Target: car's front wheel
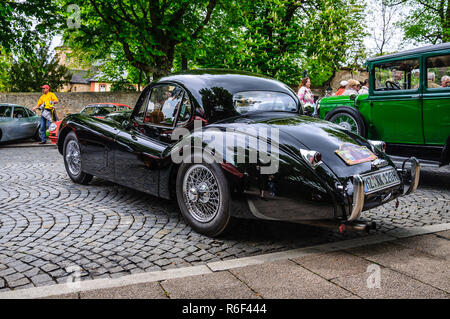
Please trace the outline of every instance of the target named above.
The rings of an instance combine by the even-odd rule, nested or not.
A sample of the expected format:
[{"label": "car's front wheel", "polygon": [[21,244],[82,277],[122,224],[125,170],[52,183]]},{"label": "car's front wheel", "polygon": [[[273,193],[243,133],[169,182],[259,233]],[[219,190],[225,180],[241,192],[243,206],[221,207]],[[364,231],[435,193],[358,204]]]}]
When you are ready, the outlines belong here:
[{"label": "car's front wheel", "polygon": [[187,222],[195,231],[212,237],[217,236],[224,232],[230,222],[230,214],[229,210],[230,194],[227,180],[220,166],[215,163],[210,164],[203,162],[198,164],[189,164],[183,163],[180,167],[177,176],[176,190],[178,203],[183,216]]},{"label": "car's front wheel", "polygon": [[334,123],[339,125],[345,129],[354,133],[361,136],[365,136],[365,126],[364,121],[362,117],[357,110],[349,108],[347,109],[343,109],[335,110],[329,113],[325,118],[327,120]]},{"label": "car's front wheel", "polygon": [[63,152],[65,168],[70,178],[76,183],[86,185],[92,180],[93,176],[82,171],[80,147],[76,136],[74,132],[70,132],[66,137],[64,141],[64,147]]}]

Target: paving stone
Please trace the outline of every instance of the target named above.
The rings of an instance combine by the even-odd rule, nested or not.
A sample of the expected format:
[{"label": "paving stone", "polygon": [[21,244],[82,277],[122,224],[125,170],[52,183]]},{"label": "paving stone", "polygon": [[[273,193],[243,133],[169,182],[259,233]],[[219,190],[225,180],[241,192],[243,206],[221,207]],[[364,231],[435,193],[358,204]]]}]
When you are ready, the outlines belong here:
[{"label": "paving stone", "polygon": [[[261,265],[238,268],[229,271],[248,285],[251,289],[259,294],[264,298],[287,299],[301,299],[305,298],[310,299],[330,298],[334,299],[352,297],[349,292],[335,285],[306,269],[291,261],[285,260],[277,262],[268,263]],[[261,278],[266,278],[262,282]]]},{"label": "paving stone", "polygon": [[391,270],[383,267],[384,268],[380,268],[380,275],[379,286],[377,281],[369,277],[374,275],[374,272],[362,273],[354,275],[340,277],[332,280],[332,282],[340,286],[365,299],[370,298],[408,299],[429,299],[440,298],[449,299],[449,294],[425,284],[419,281]]},{"label": "paving stone", "polygon": [[[160,200],[101,179],[94,178],[90,185],[76,185],[68,178],[61,155],[55,148],[0,148],[0,200],[2,204],[0,218],[0,278],[18,272],[31,279],[43,275],[39,282],[51,283],[51,277],[57,280],[65,276],[67,267],[77,265],[84,269],[83,274],[90,278],[99,278],[112,271],[118,274],[143,272],[149,269],[166,269],[183,265],[195,265],[220,260],[286,250],[352,238],[363,238],[366,234],[353,234],[339,235],[335,231],[304,225],[252,220],[242,220],[227,234],[218,239],[209,238],[193,231],[182,219],[176,201]],[[376,221],[379,226],[378,233],[426,224],[450,223],[450,166],[437,169],[424,168],[421,173],[421,181],[417,192],[400,199],[400,206],[395,209],[395,201],[362,213],[362,220]],[[449,238],[448,232],[440,232],[440,239]],[[3,197],[8,199],[5,207]]]}]

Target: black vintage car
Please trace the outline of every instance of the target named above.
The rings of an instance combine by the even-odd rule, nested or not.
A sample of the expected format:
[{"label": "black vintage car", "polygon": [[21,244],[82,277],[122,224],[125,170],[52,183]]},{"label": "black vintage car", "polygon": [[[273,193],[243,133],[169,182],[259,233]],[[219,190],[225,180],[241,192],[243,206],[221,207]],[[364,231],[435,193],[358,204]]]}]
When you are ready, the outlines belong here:
[{"label": "black vintage car", "polygon": [[374,224],[357,222],[361,212],[378,206],[414,191],[419,181],[420,165],[414,157],[407,160],[399,170],[384,152],[385,144],[379,141],[369,141],[330,122],[304,116],[297,95],[286,85],[273,79],[244,72],[221,70],[199,70],[167,76],[145,88],[130,115],[113,118],[99,119],[79,114],[72,114],[63,120],[58,140],[58,149],[63,156],[68,175],[76,183],[86,184],[95,176],[159,197],[177,200],[182,214],[194,230],[210,236],[217,236],[227,228],[231,217],[252,218],[332,225],[350,229],[369,229]]}]

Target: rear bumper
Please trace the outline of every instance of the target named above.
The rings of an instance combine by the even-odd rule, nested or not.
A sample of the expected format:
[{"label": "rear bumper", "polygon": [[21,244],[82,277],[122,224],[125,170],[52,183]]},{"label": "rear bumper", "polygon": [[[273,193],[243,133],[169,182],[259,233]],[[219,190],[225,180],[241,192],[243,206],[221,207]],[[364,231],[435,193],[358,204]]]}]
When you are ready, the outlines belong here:
[{"label": "rear bumper", "polygon": [[[386,201],[380,202],[380,205],[385,203],[388,201],[400,196],[404,196],[409,194],[413,192],[417,189],[419,183],[420,173],[420,163],[415,157],[411,157],[404,162],[401,169],[397,170],[401,178],[403,190],[403,194],[395,196],[390,195]],[[353,175],[353,199],[350,213],[348,219],[349,222],[357,220],[360,216],[365,206],[365,202],[366,198],[364,181],[361,175]],[[409,162],[410,166],[406,168],[405,164]],[[408,184],[406,191],[405,191],[404,187]]]}]

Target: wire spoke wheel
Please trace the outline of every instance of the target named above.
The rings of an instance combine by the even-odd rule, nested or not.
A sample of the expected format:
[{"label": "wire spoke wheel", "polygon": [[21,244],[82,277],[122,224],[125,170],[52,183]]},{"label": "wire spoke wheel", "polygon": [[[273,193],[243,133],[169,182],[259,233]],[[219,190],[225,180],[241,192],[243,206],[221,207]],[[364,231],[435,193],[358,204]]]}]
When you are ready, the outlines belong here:
[{"label": "wire spoke wheel", "polygon": [[211,170],[202,164],[198,164],[190,167],[185,173],[182,186],[183,194],[183,200],[184,200],[189,213],[193,218],[202,223],[207,223],[214,219],[220,209],[222,198],[218,182],[215,176]]},{"label": "wire spoke wheel", "polygon": [[66,152],[66,156],[65,156],[68,169],[69,169],[70,173],[76,176],[80,174],[81,172],[81,162],[80,149],[78,143],[74,140],[70,140],[67,145]]},{"label": "wire spoke wheel", "polygon": [[341,113],[334,116],[331,120],[332,122],[339,125],[345,129],[352,132],[356,134],[360,134],[357,122],[355,118],[349,114],[345,114]]}]

